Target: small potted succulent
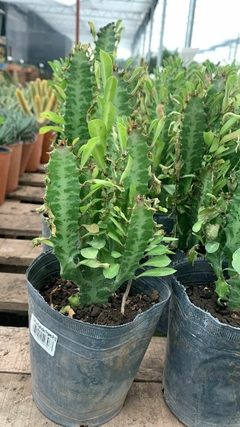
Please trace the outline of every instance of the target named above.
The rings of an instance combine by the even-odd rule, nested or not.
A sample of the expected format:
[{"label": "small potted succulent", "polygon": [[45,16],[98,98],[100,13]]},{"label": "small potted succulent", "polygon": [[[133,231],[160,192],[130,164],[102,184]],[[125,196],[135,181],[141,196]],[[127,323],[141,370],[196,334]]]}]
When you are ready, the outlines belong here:
[{"label": "small potted succulent", "polygon": [[[144,66],[134,69],[130,75],[125,70],[118,72],[116,61],[116,50],[122,29],[119,22],[103,27],[97,36],[92,23],[91,29],[95,42],[94,50],[90,45],[76,45],[66,61],[66,78],[55,88],[62,97],[61,116],[47,111],[42,115],[57,124],[53,128],[61,135],[56,141],[50,156],[45,179],[46,191],[43,208],[39,212],[46,212],[50,231],[50,238],[39,237],[34,240],[34,244],[45,243],[52,247],[52,251],[43,253],[32,263],[27,272],[29,300],[31,364],[34,400],[42,412],[53,421],[66,426],[80,425],[96,426],[107,422],[121,410],[124,401],[154,331],[163,307],[170,295],[169,286],[160,276],[170,275],[174,270],[169,268],[168,247],[162,244],[165,240],[164,233],[153,221],[154,205],[148,198],[148,183],[151,172],[151,147],[157,131],[136,120],[139,96],[146,75]],[[131,320],[126,316],[139,305],[131,305],[130,288],[133,295],[141,300],[150,299],[150,307],[145,311],[139,307],[137,316]],[[151,256],[145,263],[148,269],[140,268],[139,262],[146,254]],[[65,299],[59,305],[55,296],[63,298],[66,286],[69,290]],[[109,321],[113,314],[117,315],[118,321]]]},{"label": "small potted succulent", "polygon": [[41,117],[41,113],[46,110],[49,110],[53,112],[57,110],[58,104],[57,98],[54,93],[52,87],[49,85],[47,80],[38,78],[35,81],[30,83],[26,89],[17,88],[15,92],[18,103],[24,115],[28,116],[31,115],[35,117],[37,121],[38,129],[36,136],[26,167],[26,172],[33,172],[37,170],[40,164],[42,153],[44,136],[39,133],[39,129],[49,121],[45,118]]},{"label": "small potted succulent", "polygon": [[212,93],[213,107],[209,106],[212,117],[212,129],[204,133],[204,140],[208,151],[202,159],[202,164],[194,179],[195,191],[189,191],[188,197],[193,199],[192,208],[195,219],[192,229],[192,238],[200,242],[188,253],[190,261],[182,260],[174,264],[176,271],[172,283],[172,296],[170,304],[167,351],[163,383],[165,400],[175,415],[187,426],[205,427],[210,426],[226,426],[239,427],[239,397],[240,390],[238,378],[240,362],[240,279],[240,245],[239,230],[240,216],[239,212],[240,179],[238,138],[240,134],[239,125],[240,120],[238,99],[239,87],[239,78],[235,64],[215,70],[214,84],[209,89]]},{"label": "small potted succulent", "polygon": [[[1,183],[0,190],[0,205],[3,203],[5,199],[7,182],[9,169],[11,154],[11,149],[8,147],[4,146],[0,144],[0,179]],[[6,137],[6,135],[8,135],[9,130],[9,126],[2,126],[4,122],[4,118],[0,116],[0,141],[5,141]]]},{"label": "small potted succulent", "polygon": [[6,193],[10,193],[16,189],[18,185],[19,172],[22,152],[22,142],[19,137],[17,125],[14,120],[14,112],[13,108],[7,108],[9,109],[1,108],[0,114],[4,119],[3,123],[0,126],[0,145],[2,146],[9,147],[11,150],[10,162],[8,172],[7,184],[6,189]]}]

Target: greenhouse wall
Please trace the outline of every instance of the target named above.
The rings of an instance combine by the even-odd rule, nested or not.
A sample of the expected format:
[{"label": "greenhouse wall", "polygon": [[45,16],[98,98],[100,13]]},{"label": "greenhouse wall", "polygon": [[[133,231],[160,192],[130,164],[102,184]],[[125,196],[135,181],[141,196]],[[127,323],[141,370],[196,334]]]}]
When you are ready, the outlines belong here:
[{"label": "greenhouse wall", "polygon": [[4,10],[6,14],[5,17],[5,32],[8,50],[8,55],[12,56],[13,60],[15,63],[23,59],[25,63],[30,63],[38,66],[41,62],[46,69],[48,66],[48,61],[62,57],[64,58],[68,53],[72,43],[70,39],[56,31],[41,18],[32,12],[28,12],[16,6],[0,2],[0,9]]}]

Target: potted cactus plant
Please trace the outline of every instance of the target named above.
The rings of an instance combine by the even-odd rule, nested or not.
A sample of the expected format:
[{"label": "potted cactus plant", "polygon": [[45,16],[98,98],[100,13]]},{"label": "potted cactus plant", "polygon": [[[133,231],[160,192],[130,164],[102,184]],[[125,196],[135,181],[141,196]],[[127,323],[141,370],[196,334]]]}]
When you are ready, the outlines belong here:
[{"label": "potted cactus plant", "polygon": [[164,397],[170,408],[181,421],[188,426],[204,427],[211,426],[239,426],[239,383],[237,379],[239,372],[240,325],[239,320],[240,299],[239,294],[240,253],[239,224],[240,160],[238,142],[240,117],[239,112],[239,79],[237,66],[233,65],[215,68],[215,77],[207,92],[212,94],[207,105],[211,128],[203,134],[207,152],[202,158],[202,163],[193,179],[195,190],[188,193],[188,197],[194,199],[191,205],[195,221],[192,227],[192,238],[198,241],[188,253],[190,261],[186,260],[174,264],[176,280],[172,280],[172,297],[170,305],[167,351],[164,375]]},{"label": "potted cactus plant", "polygon": [[[92,23],[91,29],[95,42],[94,50],[90,45],[77,44],[66,61],[66,80],[61,81],[56,89],[62,98],[61,116],[47,111],[42,115],[57,124],[54,128],[60,136],[55,143],[47,166],[45,203],[40,212],[47,212],[50,231],[50,238],[39,237],[34,240],[34,244],[45,243],[52,247],[52,252],[45,252],[32,263],[27,272],[29,300],[31,363],[34,400],[42,412],[52,420],[65,426],[82,425],[95,426],[105,423],[119,412],[146,350],[163,307],[170,295],[169,287],[161,277],[172,273],[173,269],[169,268],[168,247],[161,244],[165,239],[163,232],[153,221],[154,207],[148,197],[148,180],[151,167],[151,146],[157,131],[150,130],[135,119],[139,96],[145,76],[145,67],[136,68],[130,75],[124,71],[119,74],[116,64],[116,50],[122,29],[119,22],[103,27],[97,36]],[[131,321],[127,320],[130,287],[133,293],[154,298],[149,309],[140,313]],[[119,298],[121,288],[123,293],[118,311],[119,321],[108,324],[101,319],[114,297]],[[54,293],[70,283],[73,288],[61,309],[54,299]],[[50,290],[48,302],[41,294],[55,276],[62,286]],[[147,252],[152,257],[145,263],[150,269],[139,269],[139,262]],[[88,309],[85,321],[76,319],[83,319],[84,311]],[[95,319],[90,323],[91,315]]]},{"label": "potted cactus plant", "polygon": [[[28,87],[24,91],[24,89],[17,88],[15,92],[18,103],[24,115],[28,116],[31,115],[35,116],[37,121],[38,129],[45,125],[49,121],[47,119],[40,116],[43,111],[48,110],[53,111],[53,112],[57,110],[58,102],[56,97],[51,86],[48,84],[47,80],[42,80],[38,77],[35,81],[30,83]],[[43,143],[43,135],[38,132],[26,166],[26,171],[31,172],[36,171],[39,166],[41,159]]]},{"label": "potted cactus plant", "polygon": [[22,152],[22,142],[19,137],[18,130],[17,126],[14,120],[14,113],[12,108],[6,109],[2,108],[0,114],[4,119],[3,123],[0,126],[0,146],[6,146],[11,148],[10,165],[9,163],[7,182],[6,189],[6,193],[10,193],[16,189],[18,185],[19,172]]}]

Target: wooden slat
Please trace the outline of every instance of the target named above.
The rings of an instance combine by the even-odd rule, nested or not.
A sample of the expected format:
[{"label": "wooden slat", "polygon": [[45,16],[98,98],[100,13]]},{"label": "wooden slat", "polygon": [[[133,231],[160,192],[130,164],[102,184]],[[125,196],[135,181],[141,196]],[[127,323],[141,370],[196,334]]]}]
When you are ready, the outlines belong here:
[{"label": "wooden slat", "polygon": [[39,173],[45,173],[46,171],[46,165],[41,163],[38,168],[37,171]]},{"label": "wooden slat", "polygon": [[24,186],[18,186],[18,187],[14,192],[7,194],[7,198],[12,199],[24,201],[26,201],[38,203],[43,203],[43,199],[45,192],[45,188],[38,187]]},{"label": "wooden slat", "polygon": [[41,204],[22,203],[18,200],[13,200],[7,199],[0,207],[0,215],[2,214],[15,215],[28,215],[29,213],[33,213],[37,216],[39,217],[39,221],[41,222],[41,218],[39,214],[37,213],[37,209],[41,207]]},{"label": "wooden slat", "polygon": [[29,332],[28,328],[6,327],[0,326],[0,372],[13,373],[23,373],[30,374],[30,367],[29,344]]},{"label": "wooden slat", "polygon": [[6,273],[0,272],[0,312],[3,312],[27,314],[28,308],[28,299],[26,279],[24,274]]},{"label": "wooden slat", "polygon": [[45,186],[44,181],[44,174],[40,173],[23,173],[25,174],[20,177],[19,178],[19,185],[32,186],[43,187]]},{"label": "wooden slat", "polygon": [[[116,417],[103,426],[108,427],[181,427],[183,426],[168,409],[163,399],[161,389],[161,385],[157,383],[133,383],[133,384],[127,396],[123,409]],[[12,374],[0,373],[0,380],[1,385],[0,392],[0,425],[6,427],[55,427],[59,425],[47,419],[37,408],[32,398],[31,389],[31,376],[22,374]]]},{"label": "wooden slat", "polygon": [[9,214],[0,214],[0,235],[8,237],[11,236],[16,237],[20,236],[27,237],[37,237],[42,234],[42,230],[41,217],[35,212],[30,212],[25,215],[21,214],[19,215],[17,214],[12,217],[9,216]]},{"label": "wooden slat", "polygon": [[[27,328],[5,327],[0,326],[0,372],[16,373],[17,372],[30,373],[29,346],[29,332]],[[164,363],[166,344],[166,338],[153,337],[150,343],[140,367],[135,380],[139,382],[161,382]],[[16,346],[14,343],[16,339]]]},{"label": "wooden slat", "polygon": [[1,238],[0,241],[0,264],[19,266],[28,266],[42,251],[42,247],[37,247],[33,248],[30,240],[7,239]]}]

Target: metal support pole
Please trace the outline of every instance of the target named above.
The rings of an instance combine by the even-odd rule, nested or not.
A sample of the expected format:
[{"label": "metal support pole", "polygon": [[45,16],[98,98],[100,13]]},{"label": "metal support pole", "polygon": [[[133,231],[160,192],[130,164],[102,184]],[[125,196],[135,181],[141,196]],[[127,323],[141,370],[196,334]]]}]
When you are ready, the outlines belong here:
[{"label": "metal support pole", "polygon": [[166,15],[167,0],[164,0],[163,3],[162,18],[161,25],[160,40],[159,45],[159,49],[157,59],[157,66],[160,67],[162,62],[163,45],[164,31]]},{"label": "metal support pole", "polygon": [[143,58],[144,56],[145,50],[146,36],[147,28],[147,24],[146,24],[144,29],[143,36],[143,40],[142,53]]},{"label": "metal support pole", "polygon": [[189,11],[187,25],[185,41],[185,48],[187,47],[191,47],[192,36],[193,30],[194,20],[196,5],[197,0],[190,0],[189,7]]},{"label": "metal support pole", "polygon": [[237,57],[238,46],[240,42],[240,34],[238,34],[238,39],[237,37],[234,51],[234,59],[238,58]]},{"label": "metal support pole", "polygon": [[80,25],[80,0],[76,0],[76,43],[79,43]]},{"label": "metal support pole", "polygon": [[153,25],[154,13],[156,5],[153,3],[156,3],[152,1],[151,7],[150,22],[150,27],[149,42],[147,56],[147,60],[149,63],[151,56],[151,47],[152,41]]}]

